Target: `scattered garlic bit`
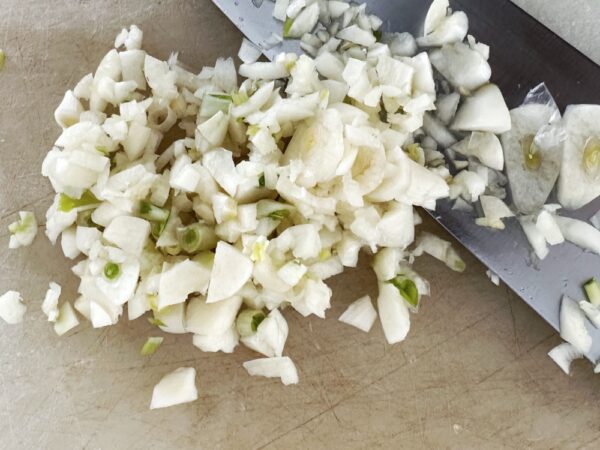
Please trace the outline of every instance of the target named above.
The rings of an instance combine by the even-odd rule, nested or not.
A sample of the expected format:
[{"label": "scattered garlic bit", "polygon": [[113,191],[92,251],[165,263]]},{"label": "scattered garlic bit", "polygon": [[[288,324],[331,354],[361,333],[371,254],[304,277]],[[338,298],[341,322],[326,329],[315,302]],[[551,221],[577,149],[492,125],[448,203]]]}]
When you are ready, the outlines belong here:
[{"label": "scattered garlic bit", "polygon": [[600,284],[594,277],[586,282],[583,286],[584,290],[589,301],[592,305],[596,306],[600,306]]},{"label": "scattered garlic bit", "polygon": [[54,113],[55,120],[62,128],[67,128],[79,122],[80,115],[85,111],[79,99],[75,95],[73,91],[69,90],[65,94],[61,102]]},{"label": "scattered garlic bit", "polygon": [[489,270],[487,270],[486,273],[486,275],[494,285],[499,286],[500,284],[500,280],[499,276],[495,273]]},{"label": "scattered garlic bit", "polygon": [[35,216],[32,212],[20,211],[19,214],[20,219],[17,221],[10,224],[8,228],[10,233],[9,248],[12,249],[30,245],[33,241],[37,233],[37,222]]},{"label": "scattered garlic bit", "polygon": [[571,343],[565,342],[553,348],[548,354],[548,355],[568,376],[570,373],[570,367],[573,360],[583,358],[583,353],[578,350]]},{"label": "scattered garlic bit", "polygon": [[196,369],[183,367],[175,370],[164,376],[154,387],[150,407],[152,409],[163,408],[194,401],[199,397],[195,383]]},{"label": "scattered garlic bit", "polygon": [[486,60],[480,53],[461,42],[456,42],[431,51],[430,54],[431,63],[452,86],[462,91],[468,92],[473,91],[485,84],[489,82],[491,75],[491,68]]},{"label": "scattered garlic bit", "polygon": [[380,319],[384,334],[388,343],[392,344],[403,341],[406,337],[410,328],[410,320],[409,309],[403,298],[405,295],[414,297],[415,287],[408,284],[399,289],[391,283],[380,283],[377,304]]},{"label": "scattered garlic bit", "polygon": [[593,304],[587,301],[579,301],[579,305],[581,309],[585,314],[589,320],[596,328],[600,328],[600,309],[597,305],[593,305]]},{"label": "scattered garlic bit", "polygon": [[498,198],[491,196],[482,195],[480,197],[480,201],[485,217],[476,219],[476,223],[479,225],[501,230],[506,229],[502,219],[512,217],[514,216],[514,214],[503,201]]},{"label": "scattered garlic bit", "polygon": [[247,39],[243,37],[241,46],[239,50],[238,55],[239,59],[244,63],[248,64],[256,62],[258,60],[262,53],[261,49],[253,43]]},{"label": "scattered garlic bit", "polygon": [[423,32],[425,37],[426,36],[431,33],[443,23],[446,19],[447,14],[450,6],[448,0],[434,0],[430,6],[424,22],[424,27]]},{"label": "scattered garlic bit", "polygon": [[371,298],[367,295],[351,303],[338,320],[342,322],[355,327],[365,332],[369,332],[373,325],[377,317],[377,312],[373,306]]},{"label": "scattered garlic bit", "polygon": [[79,322],[73,309],[73,308],[69,302],[64,302],[60,307],[58,316],[54,324],[54,329],[57,334],[61,336],[79,324]]},{"label": "scattered garlic bit", "polygon": [[519,222],[536,256],[541,260],[545,259],[549,252],[549,251],[546,239],[542,231],[537,227],[533,217],[531,216],[519,216]]},{"label": "scattered garlic bit", "polygon": [[472,131],[489,132],[497,134],[505,133],[511,129],[511,119],[510,114],[500,90],[495,84],[488,84],[475,91],[471,96],[466,98],[463,103],[459,108],[451,128],[457,131]]},{"label": "scattered garlic bit", "polygon": [[543,235],[546,241],[550,245],[556,245],[561,244],[564,240],[564,236],[557,222],[556,218],[554,214],[548,210],[544,209],[538,214],[536,219],[535,224],[538,229]]},{"label": "scattered garlic bit", "polygon": [[271,378],[280,378],[283,385],[297,384],[299,380],[297,370],[293,362],[289,357],[285,356],[286,357],[278,357],[262,358],[249,361],[243,363],[244,367],[251,376],[261,376]]},{"label": "scattered garlic bit", "polygon": [[563,339],[573,345],[579,351],[584,354],[590,351],[592,344],[592,339],[587,330],[585,324],[585,316],[577,302],[566,296],[563,296],[560,312],[560,334]]},{"label": "scattered garlic bit", "polygon": [[450,186],[449,194],[450,198],[455,199],[460,196],[465,200],[470,203],[476,202],[486,189],[486,180],[479,174],[473,171],[467,170],[461,170],[452,180]]},{"label": "scattered garlic bit", "polygon": [[21,323],[27,308],[23,302],[21,294],[15,291],[8,291],[1,296],[0,297],[0,316],[7,324],[14,324]]},{"label": "scattered garlic bit", "polygon": [[128,50],[137,50],[141,49],[143,37],[143,31],[135,25],[131,25],[129,31],[124,27],[117,36],[115,40],[114,47],[118,49],[123,46]]},{"label": "scattered garlic bit", "polygon": [[475,157],[483,164],[492,169],[500,171],[504,168],[504,154],[502,146],[499,139],[495,134],[487,132],[472,132],[471,135],[450,148],[463,155]]},{"label": "scattered garlic bit", "polygon": [[519,220],[524,230],[526,235],[536,254],[540,259],[544,259],[549,252],[548,245],[558,245],[565,241],[569,241],[585,250],[600,254],[600,230],[583,221],[557,215],[556,212],[560,207],[560,205],[545,205],[543,209],[535,216],[520,216]]},{"label": "scattered garlic bit", "polygon": [[417,39],[417,43],[422,46],[441,46],[463,41],[467,35],[468,29],[468,19],[465,13],[460,11],[454,12],[448,15],[449,9],[447,0],[435,0],[432,4],[429,10],[425,21],[424,36]]},{"label": "scattered garlic bit", "polygon": [[412,253],[416,257],[426,253],[443,262],[451,269],[457,272],[463,272],[467,266],[452,246],[450,242],[444,240],[430,233],[422,232],[416,242],[416,247]]},{"label": "scattered garlic bit", "polygon": [[240,339],[243,344],[249,348],[268,357],[282,356],[283,349],[288,335],[288,326],[285,319],[278,310],[273,310],[266,316],[259,311],[257,317],[257,310],[248,309],[242,311],[238,316],[236,323],[236,328],[241,337]]},{"label": "scattered garlic bit", "polygon": [[583,221],[566,217],[556,216],[555,219],[565,239],[582,248],[600,255],[600,231],[591,225]]},{"label": "scattered garlic bit", "polygon": [[42,310],[47,317],[49,322],[56,322],[59,316],[58,301],[61,294],[61,286],[54,282],[50,282],[49,287],[42,304]]},{"label": "scattered garlic bit", "polygon": [[290,0],[276,0],[275,3],[272,15],[276,19],[281,21],[285,21],[286,17],[286,12],[288,8]]}]

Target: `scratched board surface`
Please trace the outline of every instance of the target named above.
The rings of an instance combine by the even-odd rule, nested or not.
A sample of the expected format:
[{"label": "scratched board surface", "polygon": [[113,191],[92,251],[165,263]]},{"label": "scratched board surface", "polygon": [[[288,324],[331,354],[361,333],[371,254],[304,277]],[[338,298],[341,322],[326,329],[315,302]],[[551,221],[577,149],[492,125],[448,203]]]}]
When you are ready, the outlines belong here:
[{"label": "scratched board surface", "polygon": [[[470,269],[457,277],[435,261],[423,258],[418,269],[431,280],[433,294],[413,320],[410,338],[401,345],[387,347],[378,323],[369,335],[335,321],[349,302],[375,289],[366,259],[357,270],[332,281],[335,297],[327,320],[301,319],[291,311],[284,312],[291,326],[286,352],[297,362],[302,383],[286,388],[275,381],[248,377],[240,364],[256,355],[242,347],[233,355],[204,354],[193,348],[190,336],[166,336],[165,344],[152,358],[139,357],[139,349],[147,336],[157,334],[144,319],[98,331],[83,324],[65,338],[57,338],[39,308],[49,280],[62,284],[64,299],[75,300],[76,279],[69,272],[70,262],[40,234],[31,248],[8,252],[6,227],[20,209],[34,210],[41,223],[51,197],[51,187],[39,175],[41,160],[59,133],[51,115],[65,90],[94,68],[122,26],[135,22],[145,30],[145,49],[164,59],[173,50],[179,50],[182,62],[197,69],[224,54],[236,54],[240,35],[208,0],[147,2],[143,0],[52,1],[5,0],[0,18],[0,46],[8,54],[5,70],[0,73],[0,236],[0,290],[21,290],[29,309],[24,323],[18,326],[0,325],[0,428],[3,448],[206,449],[225,448],[453,448],[594,447],[600,437],[598,430],[600,391],[587,362],[575,363],[573,378],[565,377],[545,355],[559,341],[552,329],[504,287],[496,288],[485,277],[483,267],[463,252]],[[158,411],[147,410],[153,386],[162,375],[180,366],[196,366],[199,400],[191,404]],[[425,228],[442,233],[438,226],[428,221]]]}]

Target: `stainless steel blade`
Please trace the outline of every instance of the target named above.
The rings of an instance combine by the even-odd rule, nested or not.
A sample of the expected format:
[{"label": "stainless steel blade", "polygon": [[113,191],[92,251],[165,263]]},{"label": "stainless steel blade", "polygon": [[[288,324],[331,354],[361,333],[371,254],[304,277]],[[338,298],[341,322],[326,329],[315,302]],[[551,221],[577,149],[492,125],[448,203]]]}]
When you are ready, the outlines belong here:
[{"label": "stainless steel blade", "polygon": [[263,1],[261,7],[256,7],[254,3],[250,0],[212,0],[219,8],[249,40],[263,48],[263,54],[268,58],[272,60],[279,53],[284,52],[301,53],[299,42],[295,40],[285,40],[280,44],[274,47],[269,48],[268,41],[273,34],[282,37],[283,26],[282,22],[275,20],[272,15],[274,3],[270,1]]},{"label": "stainless steel blade", "polygon": [[[452,210],[450,201],[442,201],[431,215],[484,264],[556,329],[559,330],[559,312],[562,295],[566,294],[576,299],[583,299],[582,284],[593,276],[600,277],[600,256],[584,251],[569,243],[554,247],[545,261],[532,261],[530,246],[517,221],[513,219],[506,221],[506,231],[495,231],[475,225],[475,214]],[[474,35],[491,46],[494,75],[501,78],[500,82],[510,107],[516,107],[524,97],[526,91],[545,79],[560,105],[579,102],[597,102],[591,89],[587,91],[580,85],[574,93],[559,89],[563,86],[559,67],[537,68],[532,64],[525,73],[519,72],[519,67],[510,68],[511,64],[519,62],[519,50],[535,64],[534,51],[526,46],[535,44],[528,42],[517,42],[511,49],[507,49],[507,62],[497,71],[493,61],[496,50],[493,34],[486,36],[486,30],[496,22],[504,42],[507,35],[518,36],[521,29],[513,31],[511,25],[535,34],[537,38],[547,41],[548,51],[564,51],[563,57],[581,65],[583,74],[597,70],[596,75],[600,75],[600,68],[586,58],[532,18],[508,1],[484,2],[477,0],[458,0],[452,3],[469,14]],[[273,3],[265,0],[259,8],[250,0],[212,0],[251,41],[263,47],[272,34],[281,35],[283,24],[272,17]],[[419,35],[430,2],[419,0],[372,0],[369,5],[370,11],[385,19],[384,26],[387,31],[406,31]],[[284,41],[281,45],[265,50],[264,54],[272,60],[279,52],[300,52],[298,41]],[[587,356],[592,362],[600,359],[600,332],[589,323],[588,328],[593,337],[594,344]],[[600,198],[569,216],[587,221],[600,207]],[[564,80],[577,79],[578,74],[572,74],[572,63],[564,75]],[[476,20],[481,20],[481,27],[476,26]],[[504,19],[507,24],[498,23]]]}]

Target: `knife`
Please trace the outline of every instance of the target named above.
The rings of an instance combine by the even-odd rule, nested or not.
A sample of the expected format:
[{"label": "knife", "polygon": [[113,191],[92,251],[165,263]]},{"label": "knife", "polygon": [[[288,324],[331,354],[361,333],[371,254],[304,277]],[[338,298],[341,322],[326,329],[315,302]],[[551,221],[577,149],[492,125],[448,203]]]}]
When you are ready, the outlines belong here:
[{"label": "knife", "polygon": [[[508,0],[485,2],[478,0],[456,0],[451,2],[454,9],[464,11],[470,18],[470,33],[491,47],[490,65],[493,71],[493,81],[499,85],[510,109],[519,106],[529,90],[544,80],[562,111],[568,104],[585,103],[600,103],[600,91],[595,83],[600,75],[600,67],[521,9]],[[561,299],[564,293],[577,300],[585,298],[581,287],[585,281],[595,276],[600,278],[600,256],[584,251],[568,242],[551,248],[549,255],[542,261],[534,261],[531,256],[531,248],[518,222],[514,219],[505,220],[506,229],[501,231],[475,225],[475,214],[453,210],[450,200],[438,201],[436,212],[428,211],[438,222],[552,326],[559,331],[559,315]],[[271,60],[281,52],[301,52],[298,40],[286,40],[274,47],[268,46],[273,34],[281,36],[283,24],[272,17],[274,3],[270,1],[259,2],[248,0],[212,0],[249,40],[263,48],[264,55]],[[421,35],[423,22],[431,2],[420,0],[371,0],[366,9],[384,19],[384,31],[407,31],[415,35]],[[578,211],[560,211],[564,215],[586,221],[600,209],[600,197]],[[588,329],[593,339],[593,347],[586,356],[592,363],[600,359],[600,331],[587,322]],[[553,193],[548,202],[557,201]]]}]

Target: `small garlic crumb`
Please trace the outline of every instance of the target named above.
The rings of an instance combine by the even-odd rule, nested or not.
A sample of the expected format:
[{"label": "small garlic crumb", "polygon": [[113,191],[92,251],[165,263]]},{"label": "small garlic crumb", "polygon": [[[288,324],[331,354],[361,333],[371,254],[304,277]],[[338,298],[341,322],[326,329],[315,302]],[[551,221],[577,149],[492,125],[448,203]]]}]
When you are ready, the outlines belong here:
[{"label": "small garlic crumb", "polygon": [[487,269],[486,274],[491,281],[491,282],[497,286],[499,286],[500,282],[499,276],[495,273]]}]

